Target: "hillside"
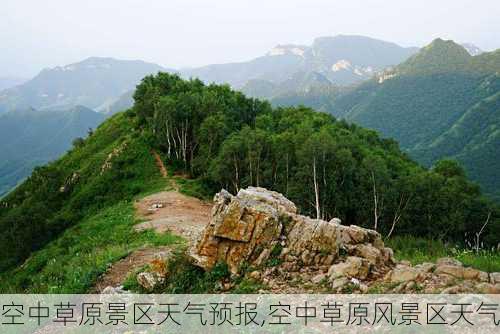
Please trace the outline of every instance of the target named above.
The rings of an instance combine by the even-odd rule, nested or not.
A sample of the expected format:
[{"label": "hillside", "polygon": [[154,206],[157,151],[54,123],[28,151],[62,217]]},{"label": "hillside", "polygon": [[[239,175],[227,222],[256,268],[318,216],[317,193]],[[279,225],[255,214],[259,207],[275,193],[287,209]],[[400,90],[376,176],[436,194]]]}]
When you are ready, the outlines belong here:
[{"label": "hillside", "polygon": [[110,265],[144,245],[168,245],[176,240],[168,234],[158,234],[149,230],[141,232],[134,231],[133,201],[140,196],[168,188],[168,178],[163,178],[157,167],[156,150],[171,171],[176,170],[191,178],[178,180],[181,190],[192,195],[209,197],[223,188],[233,192],[249,186],[264,187],[282,192],[295,201],[300,212],[324,219],[339,217],[345,225],[353,224],[373,228],[385,235],[411,235],[415,237],[436,237],[458,243],[464,243],[464,235],[472,235],[480,229],[484,216],[491,212],[491,222],[485,229],[481,239],[486,245],[497,245],[500,233],[500,213],[494,205],[482,197],[478,188],[468,182],[460,168],[452,162],[444,161],[431,171],[420,167],[401,152],[395,142],[380,138],[375,132],[339,121],[328,115],[305,108],[271,108],[268,103],[248,98],[226,86],[204,85],[200,80],[184,81],[177,76],[163,73],[143,79],[135,92],[133,109],[117,114],[106,121],[91,135],[58,160],[35,170],[27,180],[2,200],[0,207],[0,228],[5,232],[0,235],[0,291],[60,292],[86,292]]},{"label": "hillside", "polygon": [[497,153],[500,149],[498,142],[498,93],[500,89],[500,52],[498,51],[472,56],[461,46],[451,41],[436,40],[402,64],[370,81],[362,84],[335,100],[330,110],[334,115],[381,132],[386,137],[394,138],[414,158],[428,166],[443,158],[457,159],[464,165],[469,176],[480,184],[488,194],[499,198],[500,178]]},{"label": "hillside", "polygon": [[0,77],[0,91],[19,85],[26,81],[26,79],[11,77]]},{"label": "hillside", "polygon": [[21,112],[12,112],[0,115],[0,197],[25,178],[30,175],[34,167],[43,165],[57,158],[71,148],[72,142],[75,138],[87,136],[89,129],[93,129],[105,119],[104,115],[84,107],[78,106],[69,110],[51,111],[28,110]]},{"label": "hillside", "polygon": [[80,62],[43,70],[32,79],[18,86],[0,92],[0,112],[23,110],[28,108],[41,109],[65,109],[79,105],[99,111],[107,111],[106,107],[123,94],[134,88],[145,75],[155,73],[161,70],[165,70],[161,66],[141,61],[131,61],[119,60],[111,58],[91,57]]}]

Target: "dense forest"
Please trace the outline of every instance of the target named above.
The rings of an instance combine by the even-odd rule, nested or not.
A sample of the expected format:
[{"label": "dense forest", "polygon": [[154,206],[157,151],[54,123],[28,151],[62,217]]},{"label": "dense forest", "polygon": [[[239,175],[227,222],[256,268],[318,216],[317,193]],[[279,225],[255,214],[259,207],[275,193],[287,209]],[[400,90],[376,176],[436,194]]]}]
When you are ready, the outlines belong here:
[{"label": "dense forest", "polygon": [[344,224],[355,224],[376,229],[385,236],[409,234],[452,241],[460,244],[480,242],[495,247],[500,239],[500,210],[482,196],[478,186],[468,181],[463,170],[453,161],[442,161],[429,171],[415,163],[400,151],[397,142],[379,137],[376,132],[337,120],[333,116],[303,107],[273,108],[266,102],[248,98],[226,86],[204,84],[198,80],[186,81],[175,75],[160,73],[155,76],[147,76],[136,89],[133,108],[108,120],[86,139],[75,141],[75,146],[66,156],[44,167],[37,168],[29,179],[1,201],[0,209],[0,272],[13,267],[89,214],[125,200],[150,187],[157,172],[151,150],[158,150],[171,167],[176,166],[200,181],[209,195],[223,188],[233,192],[250,185],[265,187],[281,192],[298,204],[302,213],[325,219],[339,217]]},{"label": "dense forest", "polygon": [[271,108],[267,103],[247,98],[225,86],[203,85],[199,80],[185,81],[166,73],[145,78],[136,90],[134,110],[146,128],[151,129],[152,139],[169,160],[181,160],[192,176],[202,178],[212,192],[224,188],[234,192],[249,185],[266,187],[281,192],[300,205],[303,213],[325,219],[339,216],[345,224],[357,224],[376,229],[385,234],[408,234],[453,240],[459,242],[473,242],[483,223],[490,217],[482,238],[487,243],[497,245],[500,234],[499,210],[482,196],[478,186],[468,181],[462,168],[454,161],[439,161],[431,171],[420,167],[400,151],[397,142],[380,138],[375,132],[335,119],[330,115],[302,107]]}]

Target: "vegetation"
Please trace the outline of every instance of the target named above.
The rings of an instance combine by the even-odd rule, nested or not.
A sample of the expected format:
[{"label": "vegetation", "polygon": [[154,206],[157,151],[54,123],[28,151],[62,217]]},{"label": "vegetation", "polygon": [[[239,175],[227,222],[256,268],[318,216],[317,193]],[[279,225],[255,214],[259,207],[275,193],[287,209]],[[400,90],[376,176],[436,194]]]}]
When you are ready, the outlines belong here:
[{"label": "vegetation", "polygon": [[498,111],[500,84],[500,52],[491,52],[471,57],[464,48],[450,41],[437,40],[431,44],[392,71],[393,77],[380,83],[374,79],[359,86],[335,100],[330,110],[333,114],[366,127],[379,131],[385,136],[396,139],[410,155],[426,166],[431,166],[443,158],[455,159],[463,165],[471,179],[479,183],[487,194],[497,200],[500,198],[500,181],[498,152],[500,148],[499,132],[500,120]]},{"label": "vegetation", "polygon": [[[396,142],[380,138],[376,133],[304,107],[273,108],[266,102],[248,98],[226,86],[205,85],[198,80],[185,81],[174,75],[160,73],[145,78],[136,89],[134,109],[112,117],[60,159],[44,167],[37,168],[29,179],[2,200],[0,207],[0,253],[1,291],[84,292],[110,264],[143,244],[170,244],[175,241],[170,235],[158,236],[151,232],[135,233],[131,228],[134,223],[131,201],[139,195],[165,189],[166,179],[161,179],[151,150],[156,149],[173,166],[190,178],[178,178],[180,191],[200,197],[208,197],[222,187],[234,192],[246,186],[262,186],[281,192],[298,204],[302,213],[326,219],[339,216],[345,224],[355,224],[377,229],[384,235],[408,235],[437,238],[455,244],[480,241],[483,246],[496,245],[500,238],[500,215],[498,207],[483,198],[478,187],[467,180],[464,171],[453,161],[442,161],[429,171],[420,167],[400,151]],[[206,273],[178,258],[169,270],[173,278],[163,291],[188,293],[216,291],[228,274],[222,263],[212,273]],[[239,283],[241,292],[259,288],[247,281]]]},{"label": "vegetation", "polygon": [[78,225],[68,229],[58,238],[39,251],[35,252],[21,267],[0,274],[0,293],[26,292],[30,293],[87,293],[89,289],[93,287],[98,277],[105,272],[109,265],[126,256],[132,251],[141,247],[150,246],[170,245],[180,242],[180,238],[167,234],[157,234],[151,230],[138,233],[133,230],[133,225],[137,223],[134,217],[134,210],[131,202],[124,201],[105,209],[100,212],[85,219]]},{"label": "vegetation", "polygon": [[85,144],[74,148],[66,155],[60,159],[43,167],[36,168],[31,176],[14,191],[2,199],[0,207],[0,228],[3,232],[0,236],[0,272],[17,265],[29,256],[31,252],[38,250],[57,237],[68,228],[104,209],[123,201],[131,200],[134,196],[146,190],[159,189],[165,185],[160,178],[148,145],[135,128],[134,117],[130,113],[116,115],[99,127],[94,134],[85,140]]},{"label": "vegetation", "polygon": [[339,216],[345,224],[356,224],[376,229],[386,235],[407,234],[424,237],[433,237],[463,243],[475,241],[475,234],[479,232],[487,215],[491,218],[481,234],[480,242],[492,245],[498,243],[500,232],[500,213],[498,207],[483,198],[478,187],[467,180],[462,169],[453,161],[443,161],[430,170],[425,170],[405,156],[394,141],[380,138],[376,133],[342,121],[337,121],[331,116],[304,107],[272,109],[267,103],[247,98],[225,86],[203,85],[199,80],[185,81],[174,75],[161,73],[156,76],[149,76],[136,88],[134,110],[145,128],[150,130],[152,143],[171,161],[181,161],[185,171],[204,182],[204,188],[215,192],[222,187],[234,192],[248,186],[261,186],[281,192],[298,204],[303,213],[326,219]]},{"label": "vegetation", "polygon": [[396,259],[410,261],[413,265],[425,262],[435,262],[438,258],[447,257],[452,257],[462,262],[465,266],[469,266],[487,272],[500,272],[500,253],[494,249],[485,249],[475,252],[470,249],[465,249],[458,245],[449,244],[437,239],[423,238],[417,238],[410,236],[398,236],[387,241],[387,246],[394,249]]}]

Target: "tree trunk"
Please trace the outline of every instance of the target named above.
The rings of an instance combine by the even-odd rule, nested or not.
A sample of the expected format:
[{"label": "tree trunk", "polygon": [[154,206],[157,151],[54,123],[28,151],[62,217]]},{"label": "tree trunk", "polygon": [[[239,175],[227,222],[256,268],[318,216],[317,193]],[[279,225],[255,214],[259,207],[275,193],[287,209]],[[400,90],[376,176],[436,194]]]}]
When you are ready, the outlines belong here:
[{"label": "tree trunk", "polygon": [[371,172],[373,189],[374,211],[374,230],[377,230],[378,226],[378,220],[379,216],[378,211],[378,196],[377,192],[376,187],[374,172],[373,171]]},{"label": "tree trunk", "polygon": [[313,160],[313,175],[314,183],[315,197],[315,201],[316,215],[317,219],[320,219],[321,215],[320,205],[319,186],[317,181],[316,164],[316,157],[314,157]]}]

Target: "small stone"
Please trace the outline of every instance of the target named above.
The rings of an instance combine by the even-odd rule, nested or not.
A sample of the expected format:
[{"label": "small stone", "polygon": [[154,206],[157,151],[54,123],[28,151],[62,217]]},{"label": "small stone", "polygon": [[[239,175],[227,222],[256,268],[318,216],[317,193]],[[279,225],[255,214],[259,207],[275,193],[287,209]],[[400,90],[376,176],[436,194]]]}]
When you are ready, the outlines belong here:
[{"label": "small stone", "polygon": [[333,291],[337,291],[339,290],[350,282],[347,278],[344,277],[340,277],[340,278],[335,279],[332,283],[331,287]]},{"label": "small stone", "polygon": [[152,291],[153,290],[157,287],[165,282],[165,277],[163,277],[157,273],[151,272],[142,272],[137,275],[137,280],[138,284],[148,291]]},{"label": "small stone", "polygon": [[259,280],[261,277],[261,272],[259,271],[252,271],[249,275],[249,277],[255,280]]},{"label": "small stone", "polygon": [[318,284],[325,280],[327,278],[327,274],[319,274],[315,276],[310,280],[315,284]]}]

